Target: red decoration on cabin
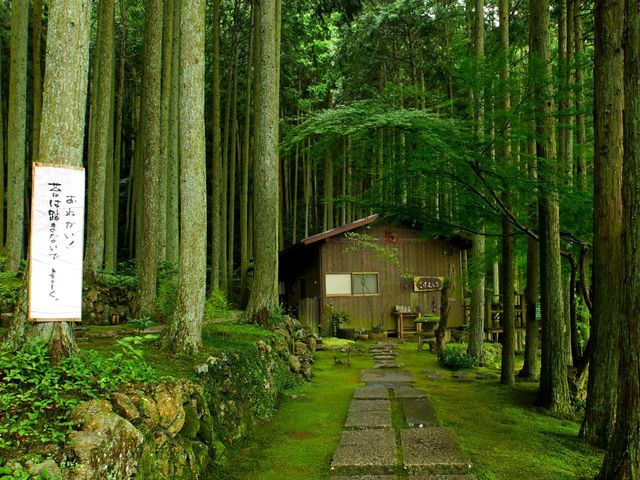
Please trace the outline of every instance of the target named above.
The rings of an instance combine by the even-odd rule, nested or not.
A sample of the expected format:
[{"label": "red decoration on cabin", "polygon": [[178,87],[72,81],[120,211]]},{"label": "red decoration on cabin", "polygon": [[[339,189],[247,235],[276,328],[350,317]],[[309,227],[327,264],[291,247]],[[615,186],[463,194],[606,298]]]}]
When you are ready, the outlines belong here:
[{"label": "red decoration on cabin", "polygon": [[386,242],[392,243],[396,243],[398,242],[398,238],[396,234],[396,233],[391,230],[386,230],[385,232],[385,236]]}]

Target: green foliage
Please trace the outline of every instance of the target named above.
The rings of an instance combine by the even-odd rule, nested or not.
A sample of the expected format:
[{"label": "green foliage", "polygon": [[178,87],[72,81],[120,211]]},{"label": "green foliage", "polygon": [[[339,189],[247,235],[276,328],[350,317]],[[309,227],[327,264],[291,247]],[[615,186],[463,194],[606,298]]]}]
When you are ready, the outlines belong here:
[{"label": "green foliage", "polygon": [[152,339],[148,337],[130,337],[120,340],[121,351],[106,359],[91,351],[75,354],[54,364],[51,359],[48,349],[43,343],[33,342],[27,344],[24,349],[15,353],[0,352],[0,451],[8,449],[27,449],[33,445],[41,443],[61,443],[72,428],[67,416],[79,401],[104,396],[126,383],[152,381],[155,377],[150,366],[144,362],[142,352],[137,348],[142,341]]},{"label": "green foliage", "polygon": [[345,248],[345,252],[361,253],[365,251],[370,252],[377,260],[395,265],[399,265],[399,252],[397,246],[381,245],[375,237],[365,232],[347,232],[345,235],[354,245]]},{"label": "green foliage", "polygon": [[337,332],[341,325],[348,325],[352,322],[348,312],[335,310],[333,304],[329,304],[323,308],[323,316],[329,326],[331,334],[335,337]]},{"label": "green foliage", "polygon": [[0,457],[0,480],[60,480],[60,477],[51,475],[45,471],[35,475],[30,473],[19,466],[1,466],[4,458]]},{"label": "green foliage", "polygon": [[132,325],[140,332],[142,332],[154,324],[155,322],[152,321],[149,316],[142,316],[138,318],[133,318],[129,319],[127,323]]},{"label": "green foliage", "polygon": [[229,318],[231,311],[231,306],[221,289],[214,289],[205,302],[205,319],[224,318]]},{"label": "green foliage", "polygon": [[469,355],[463,345],[447,345],[439,359],[439,363],[443,366],[449,369],[454,370],[468,369],[473,367],[476,363],[475,358]]},{"label": "green foliage", "polygon": [[109,287],[117,287],[129,290],[136,290],[138,286],[137,274],[132,275],[129,273],[114,272],[109,270],[98,270],[96,280],[98,284]]},{"label": "green foliage", "polygon": [[20,291],[22,287],[22,280],[18,275],[8,272],[0,271],[0,311],[6,311],[12,308],[15,303],[17,302]]}]

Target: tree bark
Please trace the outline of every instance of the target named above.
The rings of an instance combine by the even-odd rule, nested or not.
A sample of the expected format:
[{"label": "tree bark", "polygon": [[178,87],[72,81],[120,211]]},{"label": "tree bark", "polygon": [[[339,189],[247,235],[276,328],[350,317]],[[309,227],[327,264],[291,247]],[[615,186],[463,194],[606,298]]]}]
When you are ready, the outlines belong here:
[{"label": "tree bark", "polygon": [[276,19],[278,18],[276,0],[262,0],[259,17],[260,41],[260,66],[259,81],[261,92],[261,99],[256,133],[257,141],[257,161],[254,167],[254,178],[261,183],[261,188],[255,189],[254,198],[255,269],[254,274],[254,282],[245,315],[252,319],[256,316],[262,316],[273,311],[278,305],[278,155],[277,150],[278,134],[279,104],[277,54],[278,49]]},{"label": "tree bark", "polygon": [[33,0],[32,25],[32,77],[33,81],[32,86],[33,105],[32,120],[32,141],[31,158],[32,162],[39,162],[39,156],[40,127],[42,115],[42,24],[43,0]]},{"label": "tree bark", "polygon": [[[512,222],[507,218],[503,216],[502,221],[502,292],[503,311],[502,315],[503,331],[503,343],[501,369],[501,383],[512,386],[515,382],[515,358],[516,340],[514,299],[515,281],[515,272],[514,261],[515,251]],[[499,106],[505,122],[508,122],[511,104],[509,89],[509,0],[500,0],[499,4],[500,70],[500,80],[501,88]],[[512,163],[511,156],[510,128],[508,123],[504,126],[502,137],[499,141],[497,154],[498,158],[508,170]],[[505,183],[502,195],[505,207],[510,213],[512,208],[512,194],[509,185]]]},{"label": "tree bark", "polygon": [[[549,192],[541,192],[539,203],[540,240],[542,329],[543,333],[540,383],[537,403],[554,412],[568,412],[570,407],[566,359],[564,348],[564,324],[562,293],[558,193],[548,188]],[[556,157],[555,130],[553,116],[554,105],[551,82],[551,63],[549,31],[550,27],[549,0],[531,0],[530,5],[530,55],[537,113],[536,127],[537,147],[537,156],[539,160],[539,177],[542,187],[552,185],[558,168],[552,162]]]},{"label": "tree bark", "polygon": [[441,291],[440,308],[440,317],[438,325],[435,331],[436,343],[436,354],[439,359],[446,347],[446,330],[448,323],[448,318],[450,311],[449,297],[451,284],[450,279],[446,278]]},{"label": "tree bark", "polygon": [[6,250],[7,257],[6,268],[8,272],[15,272],[19,270],[24,251],[25,193],[26,128],[27,110],[26,98],[27,82],[27,54],[29,15],[29,0],[14,0],[11,4],[11,30],[10,53],[8,131],[7,205],[12,205],[7,210],[7,227]]},{"label": "tree bark", "polygon": [[591,337],[594,343],[589,372],[587,404],[581,434],[589,443],[605,447],[615,421],[618,372],[619,333],[621,326],[621,310],[624,256],[622,251],[623,229],[622,173],[623,165],[623,105],[624,101],[623,66],[623,26],[624,0],[597,0],[595,7],[594,120],[594,178],[593,319],[591,329]]},{"label": "tree bark", "polygon": [[112,140],[109,127],[112,116],[114,99],[112,95],[114,59],[114,22],[115,0],[101,0],[99,6],[99,21],[96,50],[96,66],[94,70],[93,90],[95,110],[91,112],[91,122],[94,133],[92,139],[95,143],[89,146],[93,153],[89,155],[87,206],[87,227],[84,264],[85,279],[90,282],[94,281],[99,269],[104,267],[105,245],[105,207],[106,175],[107,165],[111,165],[111,159],[108,158],[109,144]]},{"label": "tree bark", "polygon": [[146,0],[145,13],[146,20],[145,33],[145,55],[142,85],[143,91],[142,115],[144,134],[144,145],[142,153],[143,166],[141,236],[141,250],[136,253],[139,268],[138,279],[139,286],[137,311],[139,316],[154,315],[157,285],[158,253],[158,218],[160,198],[158,180],[161,162],[161,100],[163,13],[163,2],[159,0]]},{"label": "tree bark", "polygon": [[180,5],[180,28],[181,32],[180,53],[180,99],[179,103],[180,141],[180,209],[181,217],[180,232],[181,236],[176,309],[172,318],[163,331],[162,342],[165,348],[175,352],[194,354],[202,349],[202,328],[206,290],[206,234],[207,230],[206,195],[206,154],[204,104],[205,66],[205,0],[176,0]]},{"label": "tree bark", "polygon": [[179,167],[180,163],[179,142],[179,114],[180,78],[180,0],[173,0],[173,22],[172,34],[171,85],[169,111],[167,182],[167,194],[166,259],[169,263],[177,265],[179,257],[180,232],[179,205],[179,182],[180,174]]},{"label": "tree bark", "polygon": [[[43,110],[40,141],[41,158],[52,165],[67,165],[81,167],[83,155],[89,55],[89,40],[91,5],[90,0],[68,0],[64,2],[54,1],[50,3],[48,15],[48,34],[46,52],[46,65],[43,95]],[[45,322],[32,324],[27,329],[27,337],[41,339],[49,345],[52,358],[57,359],[68,355],[77,349],[71,324],[66,322]]]},{"label": "tree bark", "polygon": [[637,480],[640,476],[640,298],[637,294],[640,290],[640,224],[637,220],[640,216],[640,73],[640,3],[636,0],[625,0],[624,77],[624,168],[623,172],[624,230],[624,272],[621,335],[621,353],[618,402],[615,426],[598,480]]}]

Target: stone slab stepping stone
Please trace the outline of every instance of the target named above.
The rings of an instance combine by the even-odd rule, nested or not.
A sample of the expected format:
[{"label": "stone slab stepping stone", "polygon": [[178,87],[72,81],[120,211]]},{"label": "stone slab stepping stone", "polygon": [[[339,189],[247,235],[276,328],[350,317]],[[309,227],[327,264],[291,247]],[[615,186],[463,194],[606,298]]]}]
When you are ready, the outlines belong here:
[{"label": "stone slab stepping stone", "polygon": [[430,398],[402,398],[401,401],[402,409],[405,415],[405,419],[407,424],[412,427],[417,427],[421,428],[426,427],[432,427],[441,426]]},{"label": "stone slab stepping stone", "polygon": [[397,476],[393,475],[363,475],[359,476],[334,476],[329,480],[397,480]]},{"label": "stone slab stepping stone", "polygon": [[377,410],[373,411],[350,411],[345,424],[345,428],[392,428],[392,422],[390,410]]},{"label": "stone slab stepping stone", "polygon": [[389,400],[385,399],[353,399],[349,408],[349,412],[360,411],[390,411],[390,404]]},{"label": "stone slab stepping stone", "polygon": [[396,362],[392,362],[384,361],[386,362],[381,362],[374,364],[374,369],[399,369],[402,365]]},{"label": "stone slab stepping stone", "polygon": [[354,395],[354,399],[389,399],[389,390],[385,387],[366,386],[356,388]]},{"label": "stone slab stepping stone", "polygon": [[[388,471],[390,469],[396,466],[396,447],[394,430],[389,429],[370,429],[364,430],[343,431],[341,440],[335,452],[331,466],[331,470],[342,469],[346,470],[367,467]],[[375,472],[378,473],[385,473],[385,471]]]},{"label": "stone slab stepping stone", "polygon": [[426,427],[403,430],[401,432],[401,438],[405,470],[412,474],[441,474],[456,475],[467,474],[472,464],[462,451],[452,430],[439,427]]},{"label": "stone slab stepping stone", "polygon": [[378,383],[382,384],[397,383],[409,383],[414,382],[413,377],[408,372],[385,369],[366,369],[361,371],[361,381],[368,383]]},{"label": "stone slab stepping stone", "polygon": [[394,394],[396,398],[429,398],[429,395],[423,390],[414,388],[410,386],[405,385],[401,385],[394,388]]}]

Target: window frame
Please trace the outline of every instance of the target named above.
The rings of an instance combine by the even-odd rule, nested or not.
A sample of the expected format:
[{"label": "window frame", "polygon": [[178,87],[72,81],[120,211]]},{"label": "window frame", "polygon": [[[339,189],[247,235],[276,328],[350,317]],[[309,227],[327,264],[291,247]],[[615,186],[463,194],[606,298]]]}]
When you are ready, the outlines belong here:
[{"label": "window frame", "polygon": [[[324,288],[326,297],[359,297],[378,296],[380,295],[379,272],[330,272],[325,274],[325,279]],[[329,293],[327,286],[327,277],[330,275],[344,275],[342,276],[350,275],[350,293]],[[354,293],[354,280],[356,275],[375,275],[376,281],[376,285],[377,291],[374,293]]]}]

